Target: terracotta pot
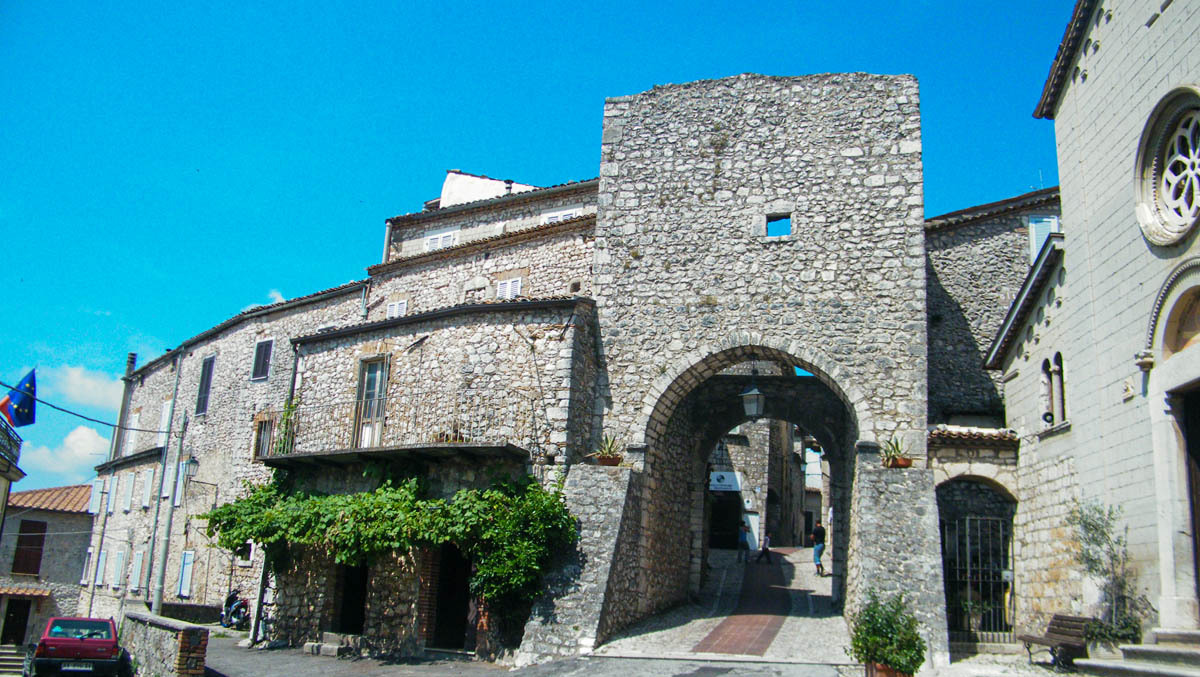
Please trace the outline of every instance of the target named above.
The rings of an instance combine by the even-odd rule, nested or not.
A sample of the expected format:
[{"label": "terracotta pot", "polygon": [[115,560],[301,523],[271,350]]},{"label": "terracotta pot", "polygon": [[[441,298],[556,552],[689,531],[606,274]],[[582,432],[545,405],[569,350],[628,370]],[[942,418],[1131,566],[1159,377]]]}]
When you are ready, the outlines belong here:
[{"label": "terracotta pot", "polygon": [[913,462],[911,458],[905,457],[900,457],[898,458],[884,459],[883,466],[891,468],[910,468]]},{"label": "terracotta pot", "polygon": [[866,672],[866,677],[912,677],[911,673],[903,673],[886,665],[874,663],[865,664]]},{"label": "terracotta pot", "polygon": [[618,466],[622,459],[622,457],[616,456],[596,456],[597,464],[603,466]]}]

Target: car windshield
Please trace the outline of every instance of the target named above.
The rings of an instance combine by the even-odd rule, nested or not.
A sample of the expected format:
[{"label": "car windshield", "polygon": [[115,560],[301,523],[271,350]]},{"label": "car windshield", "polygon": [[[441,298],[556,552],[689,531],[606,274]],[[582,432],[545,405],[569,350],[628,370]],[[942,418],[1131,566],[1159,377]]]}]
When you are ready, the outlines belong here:
[{"label": "car windshield", "polygon": [[63,619],[54,621],[51,626],[48,636],[58,638],[77,638],[112,639],[111,628],[109,622],[97,620],[67,620]]}]

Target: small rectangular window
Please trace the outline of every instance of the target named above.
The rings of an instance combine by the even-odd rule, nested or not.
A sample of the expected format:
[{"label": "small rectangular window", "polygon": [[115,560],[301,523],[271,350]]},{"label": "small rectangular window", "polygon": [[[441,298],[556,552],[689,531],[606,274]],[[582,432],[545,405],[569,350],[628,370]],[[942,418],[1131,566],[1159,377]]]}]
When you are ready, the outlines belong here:
[{"label": "small rectangular window", "polygon": [[458,230],[439,232],[425,236],[425,251],[433,251],[453,246],[458,243]]},{"label": "small rectangular window", "polygon": [[126,554],[124,550],[118,550],[114,557],[113,575],[111,579],[111,587],[114,589],[119,589],[123,583],[125,575],[124,567]]},{"label": "small rectangular window", "polygon": [[387,319],[390,319],[400,317],[407,313],[407,301],[398,301],[394,302],[387,303]]},{"label": "small rectangular window", "polygon": [[517,277],[506,280],[502,280],[497,283],[496,299],[511,299],[519,297],[521,293],[521,278]]},{"label": "small rectangular window", "polygon": [[209,356],[204,359],[202,364],[196,406],[196,414],[203,414],[207,412],[210,391],[215,361],[215,356]]},{"label": "small rectangular window", "polygon": [[194,556],[194,551],[184,551],[181,557],[181,561],[177,593],[179,597],[189,597],[191,593],[190,588],[191,584]]},{"label": "small rectangular window", "polygon": [[123,455],[127,456],[133,454],[136,449],[138,430],[141,426],[140,421],[141,416],[139,411],[133,413],[125,423],[126,429],[123,431],[125,436]]},{"label": "small rectangular window", "polygon": [[103,549],[100,549],[97,555],[95,571],[93,583],[97,586],[104,585],[104,580],[105,568],[107,552]]},{"label": "small rectangular window", "polygon": [[39,575],[47,527],[47,522],[31,520],[20,520],[19,532],[15,549],[12,568],[12,573],[20,574]]},{"label": "small rectangular window", "polygon": [[167,447],[169,436],[168,431],[171,421],[173,400],[168,400],[162,403],[156,443],[158,447]]},{"label": "small rectangular window", "polygon": [[86,585],[87,581],[87,577],[92,557],[94,553],[94,549],[92,547],[88,547],[86,552],[80,579],[79,584],[82,585]]},{"label": "small rectangular window", "polygon": [[101,510],[104,487],[104,480],[98,478],[92,481],[92,488],[89,502],[88,511],[91,514],[98,514]]},{"label": "small rectangular window", "polygon": [[173,506],[178,507],[182,504],[183,492],[186,479],[186,470],[187,461],[179,463],[177,468],[175,492]]},{"label": "small rectangular window", "polygon": [[137,593],[140,589],[141,580],[144,555],[144,551],[140,550],[134,553],[130,568],[128,585],[131,593]]},{"label": "small rectangular window", "polygon": [[273,340],[257,342],[251,380],[258,380],[265,379],[269,376],[270,362],[273,344]]},{"label": "small rectangular window", "polygon": [[234,551],[236,565],[240,567],[247,567],[251,566],[254,552],[254,546],[253,542],[248,540]]},{"label": "small rectangular window", "polygon": [[115,512],[117,497],[119,490],[119,481],[118,477],[114,475],[109,483],[109,488],[107,496],[107,513],[111,515]]},{"label": "small rectangular window", "polygon": [[766,236],[773,237],[786,236],[792,234],[791,214],[782,214],[780,215],[771,215],[767,217],[767,227]]},{"label": "small rectangular window", "polygon": [[135,475],[127,475],[123,486],[124,492],[122,495],[122,510],[125,512],[129,512],[132,507],[132,501],[134,490],[134,485]]},{"label": "small rectangular window", "polygon": [[274,419],[266,419],[256,422],[255,439],[255,456],[258,458],[264,458],[272,454],[274,423]]},{"label": "small rectangular window", "polygon": [[1035,262],[1042,247],[1051,233],[1060,232],[1061,227],[1058,217],[1053,215],[1045,215],[1041,216],[1027,216],[1030,241],[1030,263]]},{"label": "small rectangular window", "polygon": [[154,483],[156,476],[156,470],[152,468],[146,473],[145,483],[143,487],[142,507],[147,509],[150,505],[154,490]]}]

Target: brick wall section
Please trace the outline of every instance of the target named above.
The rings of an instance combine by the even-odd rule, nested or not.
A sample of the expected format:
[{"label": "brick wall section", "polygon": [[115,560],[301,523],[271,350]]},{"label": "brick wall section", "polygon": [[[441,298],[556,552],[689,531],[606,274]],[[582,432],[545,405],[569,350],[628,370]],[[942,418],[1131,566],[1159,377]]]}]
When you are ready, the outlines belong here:
[{"label": "brick wall section", "polygon": [[207,628],[148,613],[128,612],[124,615],[120,631],[121,644],[131,655],[137,667],[136,677],[199,676],[205,675],[205,660],[209,634]]},{"label": "brick wall section", "polygon": [[974,414],[995,417],[997,424],[1003,419],[1004,404],[999,372],[987,372],[983,367],[985,355],[1024,279],[1030,264],[1026,213],[1057,214],[1056,206],[931,230],[926,234],[926,266],[929,354],[928,361],[929,423],[946,423],[952,414]]}]

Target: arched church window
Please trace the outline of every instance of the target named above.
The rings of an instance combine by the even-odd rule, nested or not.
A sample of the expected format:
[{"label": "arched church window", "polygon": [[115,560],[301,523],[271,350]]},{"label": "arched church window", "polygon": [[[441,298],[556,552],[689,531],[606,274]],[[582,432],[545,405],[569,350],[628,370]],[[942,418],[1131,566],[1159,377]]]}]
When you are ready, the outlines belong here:
[{"label": "arched church window", "polygon": [[1043,423],[1047,426],[1052,426],[1056,421],[1054,406],[1054,394],[1052,372],[1051,364],[1049,360],[1044,360],[1041,367],[1041,395],[1040,399],[1043,411],[1041,418]]}]

